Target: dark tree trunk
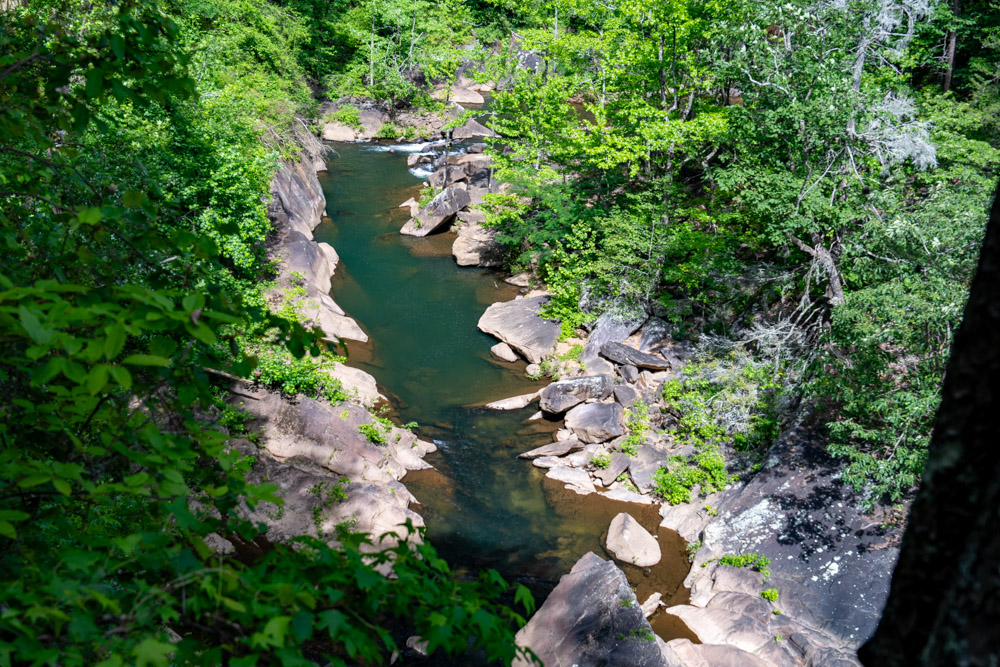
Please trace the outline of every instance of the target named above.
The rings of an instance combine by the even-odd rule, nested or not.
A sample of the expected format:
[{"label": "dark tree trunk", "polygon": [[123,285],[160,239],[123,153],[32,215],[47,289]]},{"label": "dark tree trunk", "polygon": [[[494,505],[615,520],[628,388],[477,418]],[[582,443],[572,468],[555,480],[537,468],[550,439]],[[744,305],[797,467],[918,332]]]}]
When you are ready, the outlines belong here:
[{"label": "dark tree trunk", "polygon": [[955,665],[1000,665],[1000,192],[998,188],[975,276],[961,326],[957,332],[942,391],[942,401],[934,427],[928,464],[905,534],[887,605],[877,632],[858,654],[868,666]]}]

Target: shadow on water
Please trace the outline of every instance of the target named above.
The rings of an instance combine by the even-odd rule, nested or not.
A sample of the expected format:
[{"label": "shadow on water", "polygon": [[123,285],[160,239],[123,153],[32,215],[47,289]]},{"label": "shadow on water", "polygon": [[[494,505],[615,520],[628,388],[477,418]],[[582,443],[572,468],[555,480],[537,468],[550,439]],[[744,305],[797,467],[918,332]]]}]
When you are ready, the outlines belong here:
[{"label": "shadow on water", "polygon": [[621,503],[568,491],[516,455],[551,441],[558,424],[546,420],[526,421],[535,408],[505,413],[474,407],[499,398],[535,391],[540,386],[524,377],[525,363],[507,364],[492,359],[488,349],[497,341],[476,330],[477,321],[490,302],[512,299],[518,292],[493,271],[457,267],[449,252],[454,235],[447,233],[417,240],[397,234],[409,212],[396,206],[418,192],[421,180],[406,169],[406,153],[390,153],[384,145],[340,145],[328,161],[329,172],[321,177],[330,219],[315,230],[315,239],[333,244],[341,258],[333,283],[333,298],[370,336],[368,344],[350,344],[350,363],[372,374],[392,400],[394,411],[401,422],[417,421],[419,436],[437,443],[440,451],[427,459],[437,469],[408,474],[404,482],[421,504],[417,509],[427,523],[430,540],[460,575],[490,566],[509,579],[529,583],[539,602],[584,552],[593,551],[606,558],[602,538],[612,517],[626,510],[659,537],[665,558],[650,571],[623,565],[641,600],[656,589],[677,604],[688,597],[681,584],[688,567],[683,541],[674,532],[658,529],[659,516],[652,507]]}]

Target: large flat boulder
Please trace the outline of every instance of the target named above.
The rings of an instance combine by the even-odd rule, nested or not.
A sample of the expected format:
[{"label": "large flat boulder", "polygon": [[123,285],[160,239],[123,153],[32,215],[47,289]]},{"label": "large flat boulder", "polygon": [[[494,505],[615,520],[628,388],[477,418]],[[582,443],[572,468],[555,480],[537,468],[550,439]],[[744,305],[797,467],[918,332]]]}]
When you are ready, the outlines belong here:
[{"label": "large flat boulder", "polygon": [[771,663],[765,661],[753,654],[731,646],[719,645],[693,644],[689,639],[681,638],[666,643],[663,647],[663,654],[668,667],[772,667]]},{"label": "large flat boulder", "polygon": [[[603,667],[611,665],[643,667],[664,667],[666,663],[660,648],[623,572],[610,561],[605,561],[592,553],[587,553],[575,564],[570,573],[564,576],[529,622],[516,634],[517,645],[531,649],[547,667]],[[533,663],[519,659],[512,664],[516,667],[527,667]]]},{"label": "large flat boulder", "polygon": [[653,480],[655,472],[660,468],[667,465],[666,455],[664,451],[650,445],[642,445],[637,448],[636,454],[630,457],[630,475],[637,488],[644,493],[650,493],[656,488]]},{"label": "large flat boulder", "polygon": [[478,328],[508,344],[531,363],[539,363],[554,351],[560,334],[560,324],[556,321],[543,319],[539,313],[549,300],[549,296],[538,296],[527,298],[520,298],[512,301],[495,303],[488,308],[478,322]]},{"label": "large flat boulder", "polygon": [[538,392],[532,392],[532,393],[520,395],[499,400],[488,403],[485,407],[489,409],[505,411],[523,409],[538,398]]},{"label": "large flat boulder", "polygon": [[520,454],[518,458],[529,459],[535,459],[543,457],[559,457],[574,451],[580,450],[584,448],[584,444],[574,437],[568,440],[554,442]]},{"label": "large flat boulder", "polygon": [[718,508],[718,516],[703,529],[705,548],[716,554],[758,552],[771,559],[769,585],[781,591],[780,606],[783,614],[856,650],[876,628],[888,592],[901,532],[862,512],[859,499],[840,478],[844,463],[829,457],[823,449],[821,435],[805,429],[791,429],[770,450],[761,471],[743,488],[727,496]]},{"label": "large flat boulder", "polygon": [[479,222],[463,222],[453,243],[452,252],[456,262],[460,266],[499,267],[503,265],[503,248],[496,240],[496,229],[483,227]]},{"label": "large flat boulder", "polygon": [[670,370],[671,364],[662,357],[646,353],[616,342],[608,342],[601,347],[601,355],[617,364],[623,365],[629,364],[638,368],[654,370]]},{"label": "large flat boulder", "polygon": [[346,125],[339,123],[328,123],[324,125],[322,132],[322,139],[327,141],[336,142],[354,142],[356,139],[356,133],[354,129]]},{"label": "large flat boulder", "polygon": [[588,473],[580,469],[571,467],[564,465],[560,465],[551,468],[546,476],[552,479],[565,483],[567,487],[582,494],[595,493],[596,489]]},{"label": "large flat boulder", "polygon": [[588,443],[599,443],[608,441],[624,434],[623,419],[624,412],[621,406],[616,403],[606,404],[592,403],[580,405],[570,410],[566,415],[565,421],[566,427],[582,441]]},{"label": "large flat boulder", "polygon": [[598,319],[580,356],[580,361],[584,362],[588,368],[593,368],[598,363],[608,363],[600,358],[601,349],[608,342],[622,342],[639,329],[645,318],[644,316],[622,316],[609,312],[604,312]]},{"label": "large flat boulder", "polygon": [[468,192],[462,189],[450,187],[444,190],[436,196],[408,222],[401,230],[401,234],[419,237],[427,236],[452,220],[459,211],[468,206],[471,202]]},{"label": "large flat boulder", "polygon": [[541,390],[540,397],[540,406],[543,411],[553,414],[560,414],[587,400],[592,399],[602,400],[610,396],[615,387],[612,377],[608,375],[596,375],[573,378],[552,383]]},{"label": "large flat boulder", "polygon": [[640,567],[649,567],[655,565],[661,560],[662,554],[657,540],[630,515],[626,513],[620,513],[613,518],[609,527],[606,545],[609,551],[619,560]]}]

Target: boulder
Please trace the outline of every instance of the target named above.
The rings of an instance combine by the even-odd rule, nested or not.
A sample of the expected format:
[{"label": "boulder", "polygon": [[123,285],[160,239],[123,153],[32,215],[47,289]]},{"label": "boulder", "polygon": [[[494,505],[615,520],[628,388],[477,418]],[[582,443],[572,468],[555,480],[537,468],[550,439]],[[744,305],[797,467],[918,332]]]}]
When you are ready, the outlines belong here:
[{"label": "boulder", "polygon": [[425,153],[411,153],[407,158],[407,168],[414,168],[422,164],[430,163],[432,160],[432,155]]},{"label": "boulder", "polygon": [[526,375],[532,378],[536,378],[541,375],[541,367],[538,363],[527,364],[525,371]]},{"label": "boulder", "polygon": [[352,142],[356,140],[356,134],[354,129],[340,123],[327,123],[322,130],[322,139],[326,141],[339,142]]},{"label": "boulder", "polygon": [[647,531],[630,515],[626,513],[619,513],[611,522],[609,527],[606,545],[608,549],[619,560],[640,567],[650,567],[658,563],[662,556],[660,548],[656,538]]},{"label": "boulder", "polygon": [[468,146],[466,150],[469,154],[483,153],[486,148],[486,144],[482,143],[474,144]]},{"label": "boulder", "polygon": [[771,560],[769,585],[779,589],[781,611],[801,624],[827,634],[845,646],[856,649],[871,635],[878,623],[896,561],[901,529],[885,527],[862,512],[860,499],[841,479],[844,463],[827,455],[820,435],[800,426],[787,430],[769,451],[760,472],[744,487],[728,495],[718,506],[718,515],[703,530],[704,545],[717,554],[759,552]]},{"label": "boulder", "polygon": [[637,454],[630,457],[630,466],[629,471],[635,485],[642,493],[651,493],[655,487],[653,476],[660,467],[666,466],[666,453],[651,445],[642,445],[637,448]]},{"label": "boulder", "polygon": [[[639,605],[623,572],[610,561],[605,561],[592,553],[586,553],[560,581],[525,627],[518,632],[515,639],[519,646],[530,648],[541,660],[543,664],[551,667],[562,666],[594,667],[610,665],[654,667],[664,667],[666,662]],[[533,663],[518,657],[512,664],[516,667],[527,667]]]},{"label": "boulder", "polygon": [[702,644],[723,644],[738,648],[749,653],[754,653],[770,642],[774,642],[774,638],[765,624],[753,617],[719,608],[703,608],[685,605],[666,608],[665,613],[680,619]]},{"label": "boulder", "polygon": [[[463,222],[457,237],[453,243],[452,252],[456,262],[460,266],[499,267],[503,265],[503,249],[495,239],[497,230],[490,228],[485,228],[477,221]],[[474,219],[479,216],[466,216]],[[463,215],[459,214],[460,220]]]},{"label": "boulder", "polygon": [[615,400],[624,407],[631,407],[639,398],[639,393],[634,388],[622,385],[615,386],[614,391]]},{"label": "boulder", "polygon": [[440,193],[429,203],[401,229],[401,234],[420,237],[426,236],[452,220],[459,211],[469,205],[470,199],[467,191],[456,188],[450,187]]},{"label": "boulder", "polygon": [[360,110],[360,122],[362,129],[359,133],[359,138],[366,139],[373,139],[381,129],[384,123],[388,121],[388,116],[380,110],[368,108]]},{"label": "boulder", "polygon": [[450,92],[450,101],[460,104],[475,104],[480,105],[485,103],[485,100],[481,94],[468,88],[461,87],[456,84],[452,84]]},{"label": "boulder", "polygon": [[662,604],[662,594],[658,592],[653,592],[641,606],[643,613],[646,618],[650,617]]},{"label": "boulder", "polygon": [[623,379],[628,383],[633,384],[637,382],[639,378],[638,370],[634,365],[628,364],[620,366],[619,371]]},{"label": "boulder", "polygon": [[540,397],[540,408],[545,412],[553,414],[560,414],[589,399],[596,399],[601,400],[608,397],[614,389],[613,379],[608,375],[597,375],[573,378],[552,383],[541,390]]},{"label": "boulder", "polygon": [[559,322],[540,318],[539,313],[549,300],[549,296],[537,296],[529,298],[520,298],[512,301],[495,303],[488,308],[478,322],[478,327],[481,331],[494,336],[512,347],[533,364],[538,364],[545,357],[554,351],[560,334]]},{"label": "boulder", "polygon": [[560,465],[550,469],[546,476],[552,479],[565,483],[567,487],[582,494],[595,493],[596,489],[588,473],[583,470],[564,465]]},{"label": "boulder", "polygon": [[620,365],[630,364],[639,368],[654,370],[670,370],[671,364],[662,357],[641,352],[620,343],[608,342],[601,347],[600,353],[608,359]]},{"label": "boulder", "polygon": [[654,354],[673,343],[673,339],[670,333],[671,329],[670,325],[660,318],[652,317],[647,322],[641,329],[640,334],[639,351],[646,353]]},{"label": "boulder", "polygon": [[496,133],[475,120],[471,119],[463,126],[455,129],[452,133],[453,140],[458,141],[463,141],[469,139],[480,137],[495,137]]},{"label": "boulder", "polygon": [[568,440],[554,442],[520,454],[518,458],[529,459],[536,459],[542,457],[558,457],[584,448],[584,444],[574,437]]},{"label": "boulder", "polygon": [[630,462],[628,456],[621,452],[616,452],[611,456],[611,461],[608,467],[601,470],[597,470],[593,475],[600,480],[604,486],[609,486],[623,473],[628,469]]},{"label": "boulder", "polygon": [[314,324],[322,330],[328,340],[347,339],[367,342],[368,337],[353,318],[348,317],[329,295],[321,294],[315,297],[303,299],[299,303],[300,311],[307,324]]},{"label": "boulder", "polygon": [[501,342],[491,347],[490,351],[493,356],[504,361],[511,362],[516,362],[518,358],[515,352],[505,343]]},{"label": "boulder", "polygon": [[522,409],[534,401],[538,399],[538,392],[535,392],[527,394],[511,397],[488,403],[485,407],[489,409],[505,411]]},{"label": "boulder", "polygon": [[361,403],[368,407],[373,407],[376,403],[388,400],[378,390],[376,381],[374,377],[362,370],[347,366],[339,362],[334,362],[332,368],[326,371],[329,375],[340,382],[344,390],[349,394],[355,395]]},{"label": "boulder", "polygon": [[580,361],[584,362],[589,369],[593,363],[599,360],[602,347],[609,342],[621,342],[625,340],[641,326],[645,317],[622,317],[606,311],[598,319],[580,356]]},{"label": "boulder", "polygon": [[616,403],[608,404],[593,403],[580,405],[570,410],[566,415],[565,421],[566,427],[570,430],[582,441],[588,443],[596,443],[605,442],[624,434],[622,407]]},{"label": "boulder", "polygon": [[617,487],[601,494],[609,499],[624,502],[630,502],[638,504],[653,504],[653,499],[649,497],[621,487]]},{"label": "boulder", "polygon": [[528,288],[531,283],[531,274],[527,272],[522,273],[511,276],[505,279],[504,282],[519,287]]},{"label": "boulder", "polygon": [[663,647],[663,654],[667,667],[773,667],[768,663],[752,654],[734,647],[721,645],[695,644],[685,638],[679,638],[666,643]]}]

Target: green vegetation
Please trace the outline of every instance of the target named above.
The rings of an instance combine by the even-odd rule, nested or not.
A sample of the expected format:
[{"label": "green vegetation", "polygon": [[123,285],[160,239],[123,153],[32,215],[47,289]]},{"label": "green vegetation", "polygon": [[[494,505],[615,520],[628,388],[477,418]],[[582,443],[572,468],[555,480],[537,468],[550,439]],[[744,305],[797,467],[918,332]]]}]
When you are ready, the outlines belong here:
[{"label": "green vegetation", "polygon": [[765,579],[770,577],[770,571],[768,567],[771,561],[766,556],[752,551],[751,553],[736,555],[727,554],[720,557],[717,561],[721,564],[739,568],[751,568],[763,574]]},{"label": "green vegetation", "polygon": [[360,118],[360,112],[358,108],[350,104],[343,104],[335,111],[329,115],[329,121],[340,123],[359,131],[363,129]]},{"label": "green vegetation", "polygon": [[642,401],[637,401],[628,409],[626,425],[627,434],[625,440],[621,443],[620,448],[622,452],[630,456],[635,456],[637,453],[637,447],[644,442],[650,422],[648,411],[648,406]]},{"label": "green vegetation", "polygon": [[386,429],[377,424],[366,423],[358,425],[358,432],[364,436],[368,442],[378,445],[382,445],[386,444]]},{"label": "green vegetation", "polygon": [[777,588],[769,588],[762,591],[760,595],[762,598],[772,602],[776,602],[779,598],[779,594]]},{"label": "green vegetation", "polygon": [[610,466],[612,458],[609,454],[596,454],[589,459],[597,469],[606,469]]},{"label": "green vegetation", "polygon": [[[564,337],[606,311],[624,315],[658,310],[680,339],[713,337],[741,344],[754,377],[730,378],[742,387],[746,421],[717,423],[724,433],[701,434],[689,423],[687,435],[748,451],[767,447],[791,405],[816,405],[815,419],[827,428],[830,451],[848,464],[843,479],[872,503],[906,497],[919,479],[942,375],[982,236],[990,194],[1000,169],[1000,44],[995,3],[979,0],[959,5],[865,0],[850,3],[774,2],[701,3],[676,0],[660,4],[583,2],[543,3],[518,13],[520,45],[543,63],[536,69],[518,67],[518,53],[502,53],[494,60],[491,79],[506,82],[494,92],[493,155],[499,178],[515,184],[514,192],[490,195],[484,209],[513,270],[533,269],[553,293],[548,315],[560,319]],[[690,387],[705,399],[725,390],[724,383],[706,376],[714,388]],[[746,385],[758,384],[758,402]]]}]

